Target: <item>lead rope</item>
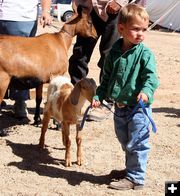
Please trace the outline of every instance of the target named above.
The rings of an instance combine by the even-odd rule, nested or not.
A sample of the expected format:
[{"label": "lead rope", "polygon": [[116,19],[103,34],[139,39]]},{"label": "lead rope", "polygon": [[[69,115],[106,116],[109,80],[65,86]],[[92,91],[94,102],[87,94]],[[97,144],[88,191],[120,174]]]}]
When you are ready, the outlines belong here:
[{"label": "lead rope", "polygon": [[85,121],[86,121],[87,115],[91,107],[92,109],[92,107],[93,106],[89,105],[86,110],[83,117],[82,121],[80,125],[79,131],[81,131],[83,129]]},{"label": "lead rope", "polygon": [[[143,99],[140,99],[133,109],[130,115],[129,114],[129,119],[133,117],[133,116],[139,108],[142,108],[143,111],[145,115],[146,115],[150,122],[152,126],[152,130],[155,134],[157,132],[157,128],[155,124],[155,123],[152,118],[147,112],[144,104],[142,100]],[[89,111],[92,107],[93,106],[89,105],[86,110],[83,117],[82,121],[80,125],[80,130],[79,128],[80,132],[83,128],[87,117],[87,115]],[[120,117],[114,113],[111,109],[112,108],[107,107],[109,106],[103,103],[101,104],[104,106],[111,112],[115,115],[115,116]]]},{"label": "lead rope", "polygon": [[134,107],[129,117],[129,118],[133,117],[133,116],[138,109],[141,108],[142,108],[143,111],[145,115],[146,115],[150,122],[152,126],[152,130],[155,134],[157,132],[157,128],[154,121],[153,121],[152,117],[148,114],[144,104],[141,98],[135,107]]}]

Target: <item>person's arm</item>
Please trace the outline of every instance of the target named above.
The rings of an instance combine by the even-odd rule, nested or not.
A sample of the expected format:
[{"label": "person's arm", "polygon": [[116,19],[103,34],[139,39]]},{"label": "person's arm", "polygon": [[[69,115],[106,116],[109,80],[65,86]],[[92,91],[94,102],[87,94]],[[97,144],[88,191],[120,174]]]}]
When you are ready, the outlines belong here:
[{"label": "person's arm", "polygon": [[52,21],[50,13],[51,5],[51,0],[41,0],[42,12],[42,14],[40,20],[40,24],[44,26],[43,27],[46,25],[49,25],[51,22]]},{"label": "person's arm", "polygon": [[142,60],[142,69],[141,73],[142,87],[141,91],[137,97],[137,102],[141,97],[143,101],[144,102],[148,102],[152,103],[153,99],[153,96],[154,92],[159,85],[159,83],[156,68],[156,62],[154,54],[149,50],[147,50],[144,52],[144,56]]},{"label": "person's arm", "polygon": [[96,92],[96,96],[94,96],[94,98],[96,101],[100,101],[101,102],[106,98],[108,89],[109,80],[110,80],[113,68],[113,64],[111,54],[109,53],[106,59],[105,64],[103,68],[103,74],[102,79],[100,84],[97,88]]}]

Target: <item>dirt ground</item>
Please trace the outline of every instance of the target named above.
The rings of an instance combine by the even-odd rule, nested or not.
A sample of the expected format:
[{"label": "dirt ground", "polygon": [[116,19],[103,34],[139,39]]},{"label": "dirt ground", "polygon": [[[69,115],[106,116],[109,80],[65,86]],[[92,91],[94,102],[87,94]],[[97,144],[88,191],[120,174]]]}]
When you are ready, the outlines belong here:
[{"label": "dirt ground", "polygon": [[[158,130],[156,134],[151,132],[150,142],[151,146],[147,170],[146,185],[143,190],[136,191],[132,190],[126,191],[118,191],[107,188],[110,181],[114,178],[113,173],[124,168],[124,154],[120,146],[114,133],[112,115],[107,119],[100,122],[86,122],[83,131],[83,149],[84,163],[81,167],[76,165],[75,129],[72,125],[72,157],[73,165],[69,168],[64,167],[64,158],[65,150],[61,138],[61,131],[56,131],[50,128],[46,135],[46,149],[42,150],[38,149],[38,143],[40,135],[41,127],[35,127],[32,125],[35,102],[33,98],[27,102],[30,122],[21,122],[13,118],[11,110],[13,102],[8,99],[8,107],[4,110],[0,116],[0,127],[8,130],[9,136],[5,137],[0,137],[0,195],[5,196],[16,195],[21,196],[81,196],[85,194],[91,196],[107,196],[111,195],[134,196],[160,196],[164,195],[165,181],[175,181],[180,180],[180,144],[179,140],[180,136],[180,58],[179,54],[180,38],[180,34],[155,31],[149,31],[145,42],[154,52],[157,60],[160,85],[155,94],[155,101],[153,105],[153,118],[156,123]],[[95,78],[98,84],[99,69],[96,65],[99,57],[98,48],[98,43],[89,65],[90,70],[89,76]],[[39,28],[37,33],[52,32],[57,31],[57,29],[48,27],[44,29]],[[72,47],[69,52],[71,55]]]}]

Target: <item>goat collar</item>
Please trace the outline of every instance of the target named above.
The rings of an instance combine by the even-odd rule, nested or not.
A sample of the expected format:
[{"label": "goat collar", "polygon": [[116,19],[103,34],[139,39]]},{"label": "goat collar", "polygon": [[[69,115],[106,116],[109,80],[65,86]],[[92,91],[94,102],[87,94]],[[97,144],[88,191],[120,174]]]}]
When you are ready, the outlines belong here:
[{"label": "goat collar", "polygon": [[61,29],[61,32],[66,33],[68,36],[73,37],[75,37],[67,31],[63,29]]}]

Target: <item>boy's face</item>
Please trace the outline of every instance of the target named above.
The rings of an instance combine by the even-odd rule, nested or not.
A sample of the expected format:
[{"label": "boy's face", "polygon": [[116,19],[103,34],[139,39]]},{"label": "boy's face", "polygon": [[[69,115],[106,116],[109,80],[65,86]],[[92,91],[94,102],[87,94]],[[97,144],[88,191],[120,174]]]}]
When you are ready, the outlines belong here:
[{"label": "boy's face", "polygon": [[118,26],[118,30],[121,35],[122,35],[125,42],[134,45],[139,44],[141,42],[145,39],[145,32],[146,32],[148,28],[149,22],[148,20],[144,20],[139,17],[135,17],[132,21],[128,22],[125,24],[119,24]]}]

